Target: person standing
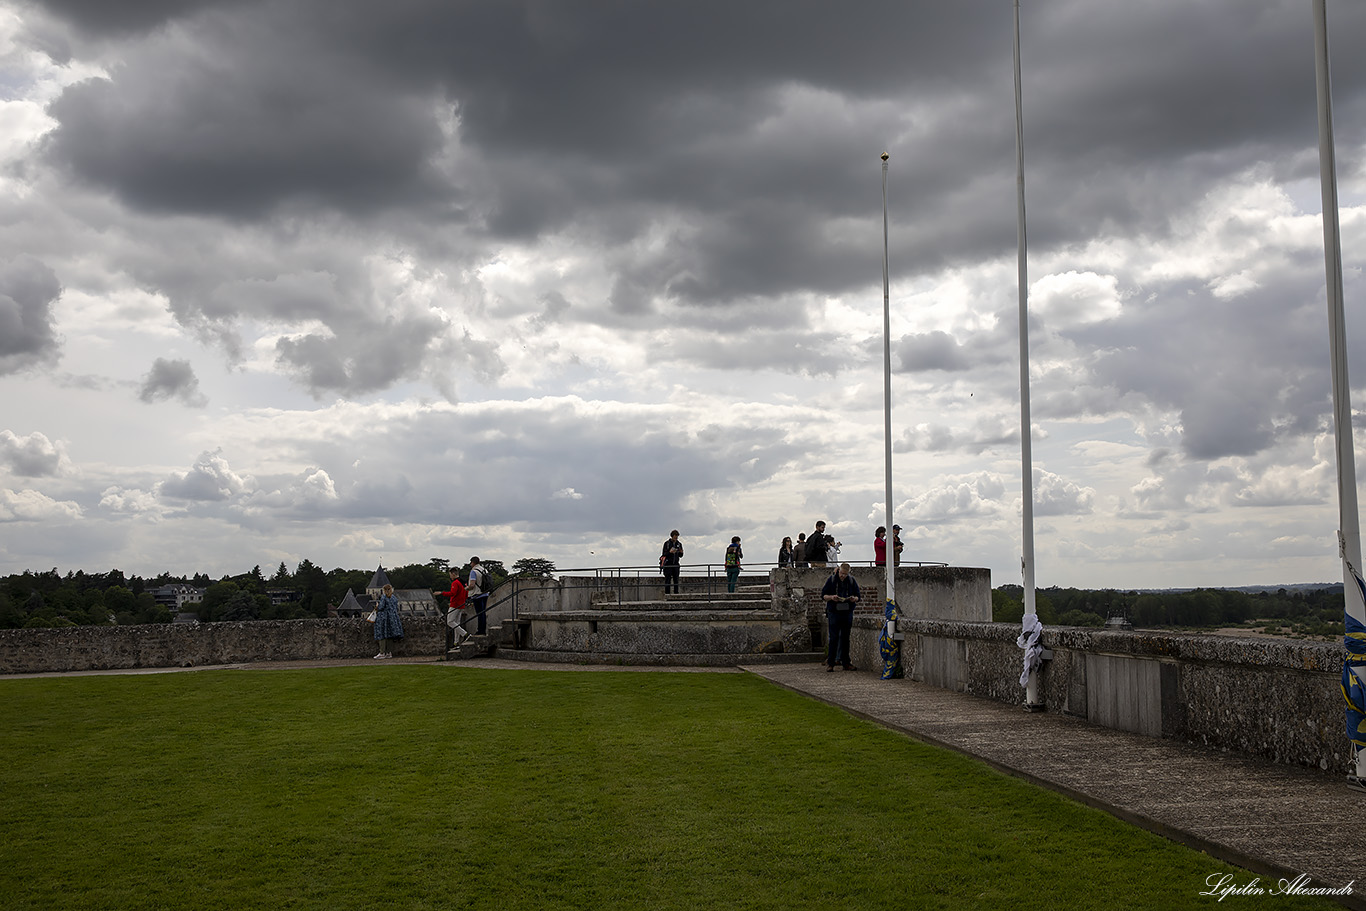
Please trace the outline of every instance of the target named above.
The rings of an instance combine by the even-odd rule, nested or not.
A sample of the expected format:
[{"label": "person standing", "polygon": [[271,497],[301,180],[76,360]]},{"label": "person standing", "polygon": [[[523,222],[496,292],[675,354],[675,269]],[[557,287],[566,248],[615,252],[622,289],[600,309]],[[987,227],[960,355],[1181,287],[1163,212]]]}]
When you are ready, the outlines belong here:
[{"label": "person standing", "polygon": [[473,556],[470,562],[470,571],[466,585],[469,601],[475,612],[477,623],[477,635],[486,635],[486,616],[487,604],[492,585],[488,571],[481,566],[481,559],[477,556]]},{"label": "person standing", "polygon": [[743,557],[741,546],[741,540],[740,536],[734,536],[725,553],[725,563],[727,578],[727,591],[732,593],[736,591]]},{"label": "person standing", "polygon": [[806,552],[807,546],[805,533],[799,533],[798,537],[793,549],[793,555],[796,568],[806,568],[808,564],[806,557]]},{"label": "person standing", "polygon": [[467,599],[467,591],[459,577],[459,569],[451,568],[449,572],[450,582],[450,590],[443,592],[436,592],[438,596],[448,597],[449,603],[446,619],[448,629],[447,640],[447,649],[453,648],[469,635],[464,628],[464,609]]},{"label": "person standing", "polygon": [[827,550],[829,541],[834,539],[824,533],[826,525],[825,521],[818,521],[812,534],[807,538],[806,557],[812,567],[826,567],[828,557]]},{"label": "person standing", "polygon": [[886,567],[886,553],[887,543],[885,537],[887,530],[885,526],[879,526],[875,532],[875,538],[873,545],[875,556],[874,565]]},{"label": "person standing", "polygon": [[822,598],[825,602],[829,636],[827,656],[827,672],[832,672],[837,662],[847,671],[858,670],[850,661],[850,638],[854,608],[860,600],[860,587],[850,573],[850,567],[847,562],[841,564],[836,572],[827,579],[822,591]]},{"label": "person standing", "polygon": [[898,567],[901,563],[903,546],[899,533],[902,528],[898,525],[892,526],[893,538],[893,553],[894,565]]},{"label": "person standing", "polygon": [[679,530],[672,530],[668,539],[664,542],[660,559],[664,578],[664,593],[680,593],[680,583],[681,561],[684,549],[679,538]]},{"label": "person standing", "polygon": [[778,554],[777,563],[780,568],[791,566],[795,563],[793,543],[791,537],[789,536],[783,538]]},{"label": "person standing", "polygon": [[382,595],[377,606],[374,628],[374,638],[380,642],[380,651],[374,659],[385,659],[392,658],[392,642],[403,637],[404,633],[398,608],[399,603],[391,584],[385,584],[382,590]]}]

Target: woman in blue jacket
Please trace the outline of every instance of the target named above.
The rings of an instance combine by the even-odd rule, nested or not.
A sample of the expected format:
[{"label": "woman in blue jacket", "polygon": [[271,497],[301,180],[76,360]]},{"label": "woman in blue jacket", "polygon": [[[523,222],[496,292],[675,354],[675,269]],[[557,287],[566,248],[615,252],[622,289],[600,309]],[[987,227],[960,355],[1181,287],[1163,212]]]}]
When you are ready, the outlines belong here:
[{"label": "woman in blue jacket", "polygon": [[394,594],[392,585],[386,583],[376,611],[374,638],[380,642],[380,651],[374,658],[379,659],[392,658],[392,640],[403,638],[404,634],[398,608],[399,601]]}]

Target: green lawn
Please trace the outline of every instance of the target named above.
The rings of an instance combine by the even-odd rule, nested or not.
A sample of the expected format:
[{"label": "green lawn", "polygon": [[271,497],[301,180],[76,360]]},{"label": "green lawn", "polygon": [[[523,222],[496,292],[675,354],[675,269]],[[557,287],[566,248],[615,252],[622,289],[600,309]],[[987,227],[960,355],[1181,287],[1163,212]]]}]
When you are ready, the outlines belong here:
[{"label": "green lawn", "polygon": [[[429,666],[378,665],[324,669],[0,680],[7,719],[0,728],[5,783],[0,791],[0,908],[11,909],[713,908],[821,909],[1217,907],[1203,883],[1216,871],[1252,876],[960,756],[916,742],[746,675],[488,670]],[[1260,896],[1224,901],[1270,908],[1332,908],[1325,900]]]}]

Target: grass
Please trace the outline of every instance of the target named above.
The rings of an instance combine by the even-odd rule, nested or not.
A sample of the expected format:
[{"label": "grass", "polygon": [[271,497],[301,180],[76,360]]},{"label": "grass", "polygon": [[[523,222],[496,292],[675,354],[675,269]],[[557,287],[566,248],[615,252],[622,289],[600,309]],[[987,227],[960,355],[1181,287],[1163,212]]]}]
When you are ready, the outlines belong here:
[{"label": "grass", "polygon": [[[8,719],[0,728],[0,755],[7,760],[0,797],[0,906],[6,909],[317,908],[323,909],[588,908],[1195,908],[1219,904],[1200,894],[1209,875],[1227,871],[1244,883],[1251,875],[949,752],[929,747],[745,675],[556,672],[390,665],[293,671],[244,671],[0,681]],[[1258,896],[1257,908],[1335,908],[1319,899]]]}]

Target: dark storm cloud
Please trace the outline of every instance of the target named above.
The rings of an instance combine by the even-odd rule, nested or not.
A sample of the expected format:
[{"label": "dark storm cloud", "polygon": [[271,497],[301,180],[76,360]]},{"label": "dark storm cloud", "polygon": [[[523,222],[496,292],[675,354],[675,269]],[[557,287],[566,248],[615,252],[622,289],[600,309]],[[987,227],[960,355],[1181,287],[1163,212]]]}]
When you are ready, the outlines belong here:
[{"label": "dark storm cloud", "polygon": [[199,390],[199,382],[191,365],[187,360],[156,358],[140,386],[138,396],[143,402],[150,403],[174,398],[191,407],[204,407],[208,402]]},{"label": "dark storm cloud", "polygon": [[[574,308],[547,305],[542,323],[651,315],[670,306],[724,308],[746,327],[783,320],[802,331],[813,323],[789,301],[865,288],[879,275],[877,152],[891,151],[892,261],[899,279],[933,268],[1011,254],[1015,243],[1009,4],[872,4],[853,10],[824,2],[640,4],[403,0],[379,6],[338,0],[233,4],[101,4],[54,0],[46,7],[109,42],[109,77],[72,86],[52,105],[48,159],[141,210],[263,220],[287,248],[298,213],[342,212],[339,227],[381,247],[395,237],[461,264],[507,239],[528,240],[561,232],[605,264],[610,291],[594,301],[571,292]],[[1310,13],[1297,1],[1112,4],[1061,1],[1027,6],[1023,15],[1027,184],[1034,254],[1105,237],[1166,237],[1174,217],[1231,173],[1259,161],[1278,176],[1312,176],[1313,81]],[[1042,376],[1039,414],[1102,414],[1136,393],[1182,416],[1187,454],[1201,459],[1258,451],[1289,431],[1314,427],[1323,413],[1317,378],[1269,360],[1268,339],[1288,343],[1271,318],[1249,324],[1245,312],[1196,286],[1189,302],[1167,288],[1156,302],[1130,308],[1109,327],[1056,330],[1085,357]],[[208,255],[129,268],[145,286],[166,291],[178,320],[234,347],[234,319],[321,320],[277,341],[277,359],[314,393],[364,393],[425,376],[460,347],[459,330],[423,313],[378,317],[385,306],[346,249],[329,261],[314,238],[299,262],[229,245]],[[966,334],[908,336],[901,368],[961,372],[989,351],[1011,356],[1004,328],[987,343]],[[1333,62],[1340,122],[1362,124],[1366,57],[1341,52]],[[774,335],[748,353],[763,363],[817,364],[826,340],[817,326],[804,339]],[[696,346],[684,339],[652,355],[706,365],[747,364],[723,343]],[[1366,32],[1366,7],[1337,2],[1329,13],[1336,35]],[[502,375],[496,356],[468,366],[484,378]],[[1244,300],[1271,309],[1274,288]],[[1206,394],[1213,376],[1233,391]]]},{"label": "dark storm cloud", "polygon": [[0,375],[13,373],[38,363],[55,359],[59,345],[54,330],[52,308],[63,290],[54,272],[34,257],[23,256],[0,264]]},{"label": "dark storm cloud", "polygon": [[186,17],[205,9],[246,5],[252,0],[120,0],[114,3],[103,0],[32,0],[30,5],[44,7],[89,34],[123,34],[141,31],[159,26],[169,20]]},{"label": "dark storm cloud", "polygon": [[954,337],[942,331],[904,336],[892,346],[899,363],[899,372],[941,371],[952,372],[964,371],[972,368],[972,361]]},{"label": "dark storm cloud", "polygon": [[440,145],[440,132],[426,100],[387,91],[382,75],[359,70],[353,62],[318,57],[305,66],[292,59],[288,37],[258,26],[212,35],[196,45],[152,38],[154,45],[108,79],[94,79],[69,87],[48,109],[61,126],[48,138],[48,156],[84,181],[111,189],[133,207],[154,211],[213,213],[235,218],[258,217],[283,204],[323,205],[351,212],[365,212],[412,203],[440,192],[429,180],[424,165]]}]

